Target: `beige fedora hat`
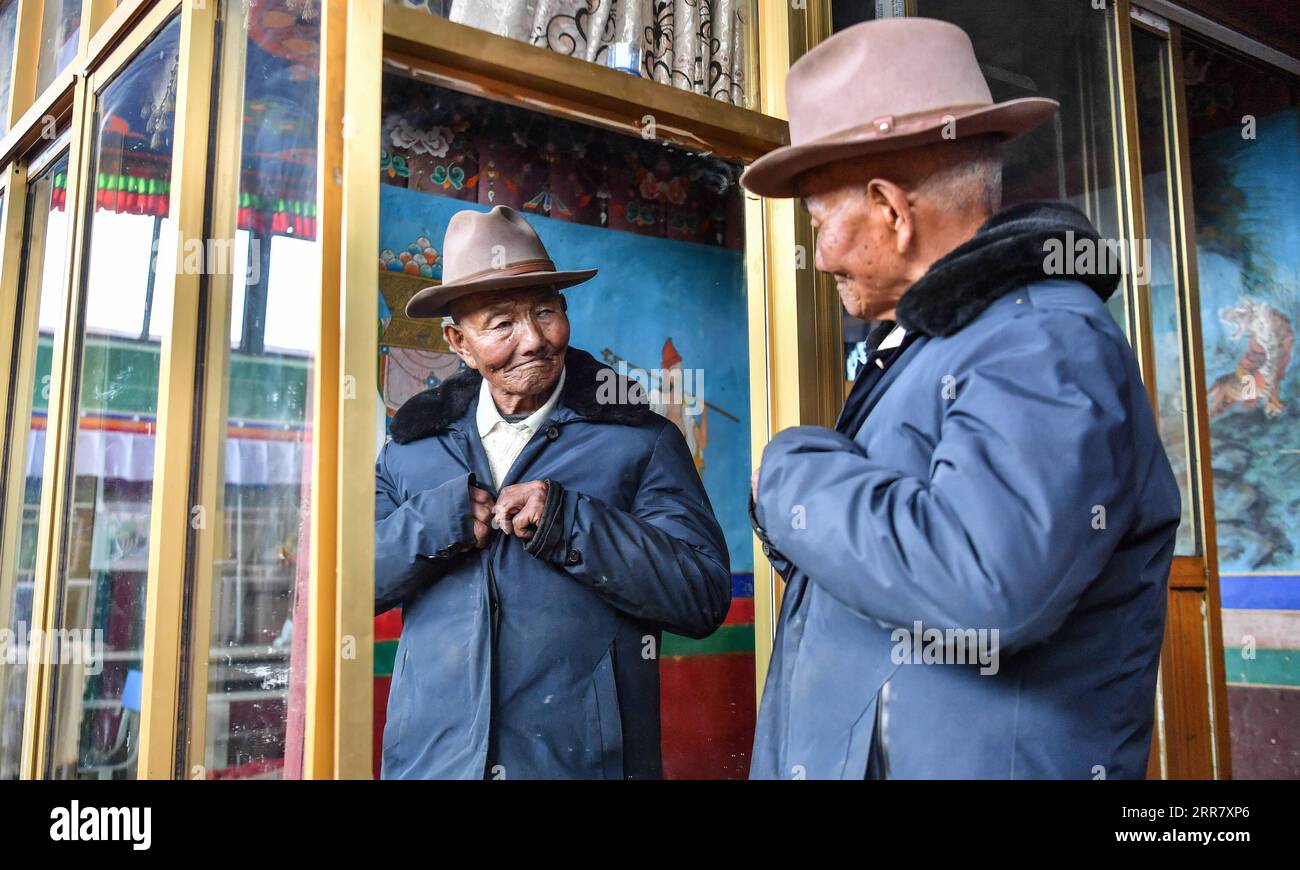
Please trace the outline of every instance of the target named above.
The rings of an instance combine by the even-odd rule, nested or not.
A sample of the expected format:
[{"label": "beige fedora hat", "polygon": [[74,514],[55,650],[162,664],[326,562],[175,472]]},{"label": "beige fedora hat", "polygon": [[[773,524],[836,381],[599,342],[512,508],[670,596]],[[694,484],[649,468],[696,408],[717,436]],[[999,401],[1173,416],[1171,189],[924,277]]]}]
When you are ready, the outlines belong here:
[{"label": "beige fedora hat", "polygon": [[1011,138],[1030,130],[1051,116],[1060,104],[1048,98],[1023,98],[995,104],[967,33],[951,23],[926,18],[890,18],[856,24],[828,38],[793,64],[786,79],[791,145],[779,148],[753,162],[740,179],[744,188],[767,197],[798,197],[797,178],[806,171],[846,158],[989,133]]},{"label": "beige fedora hat", "polygon": [[449,303],[475,293],[549,285],[562,289],[588,280],[597,274],[597,269],[559,271],[550,258],[538,234],[523,216],[508,206],[497,206],[485,213],[475,210],[459,211],[450,219],[444,238],[443,284],[422,288],[408,302],[405,310],[408,317],[440,317],[450,313]]}]

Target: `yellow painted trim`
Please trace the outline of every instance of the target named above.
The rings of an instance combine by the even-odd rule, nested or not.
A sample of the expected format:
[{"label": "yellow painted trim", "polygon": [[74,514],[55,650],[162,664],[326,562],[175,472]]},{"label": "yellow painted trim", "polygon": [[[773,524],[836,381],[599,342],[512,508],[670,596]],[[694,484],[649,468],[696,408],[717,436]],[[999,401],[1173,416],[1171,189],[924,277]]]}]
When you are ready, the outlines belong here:
[{"label": "yellow painted trim", "polygon": [[[322,160],[321,171],[341,180],[341,189],[329,192],[342,203],[340,287],[336,296],[341,325],[336,392],[331,396],[322,395],[321,407],[331,400],[340,421],[335,466],[338,515],[334,531],[336,613],[332,655],[337,668],[333,706],[335,733],[333,777],[340,779],[369,779],[373,777],[374,541],[373,537],[375,433],[378,340],[375,317],[379,306],[374,254],[379,244],[379,215],[380,101],[382,66],[376,62],[383,50],[383,23],[387,10],[366,0],[347,0],[346,58],[357,60],[346,67],[342,123],[331,126],[342,131],[342,173],[336,176],[333,164]],[[327,145],[324,151],[332,161],[337,150]],[[364,528],[367,534],[356,535],[356,528]]]},{"label": "yellow painted trim", "polygon": [[[341,316],[343,327],[340,359],[342,388],[335,398],[341,422],[338,456],[338,562],[336,656],[338,671],[334,713],[337,725],[335,778],[372,778],[374,561],[373,534],[361,535],[359,544],[344,537],[360,515],[369,531],[374,514],[375,413],[378,346],[375,318],[378,304],[373,256],[379,242],[379,175],[372,170],[379,163],[381,114],[376,95],[381,89],[381,66],[364,62],[347,66],[343,129]],[[384,10],[361,0],[348,0],[346,57],[370,60],[382,51]]]},{"label": "yellow painted trim", "polygon": [[[762,263],[753,263],[749,269],[752,426],[767,425],[760,441],[757,430],[752,438],[754,465],[761,463],[761,450],[771,436],[788,427],[807,424],[832,425],[843,401],[841,366],[842,344],[839,299],[831,283],[814,271],[814,237],[809,220],[793,199],[759,199],[755,204],[747,194],[747,233],[762,231]],[[831,34],[830,3],[818,0],[800,11],[779,3],[760,3],[758,21],[759,106],[765,115],[787,118],[785,78],[791,64],[806,50]],[[756,693],[761,698],[770,659],[783,585],[762,556],[761,547],[755,543],[755,643]],[[765,318],[761,330],[757,321],[761,313]],[[755,279],[761,268],[762,281]]]},{"label": "yellow painted trim", "polygon": [[[76,76],[70,124],[71,134],[66,205],[69,221],[61,291],[63,308],[54,333],[42,490],[39,513],[31,630],[49,631],[57,622],[58,583],[55,579],[61,565],[67,513],[64,507],[64,495],[70,481],[71,442],[77,404],[74,394],[78,323],[77,286],[84,252],[80,240],[84,238],[87,210],[91,126],[93,122],[89,104],[91,98],[84,77]],[[44,778],[51,715],[50,698],[54,673],[48,663],[49,643],[41,649],[41,663],[29,664],[20,778],[35,779]]]},{"label": "yellow painted trim", "polygon": [[[196,505],[202,507],[204,522],[194,531],[189,566],[185,650],[187,660],[181,682],[183,709],[177,723],[183,754],[183,768],[177,776],[192,779],[205,779],[211,762],[223,766],[224,759],[207,759],[209,682],[214,614],[220,613],[215,596],[220,592],[218,562],[224,558],[226,533],[225,510],[225,448],[229,429],[230,339],[234,274],[223,265],[206,276],[207,304],[202,320],[204,372],[200,405],[201,424],[194,437],[200,451],[191,460],[196,476]],[[215,22],[220,31],[219,81],[210,98],[217,104],[216,123],[209,149],[211,184],[209,211],[211,238],[233,242],[237,236],[237,215],[244,122],[244,82],[247,38],[243,16],[227,15]]]},{"label": "yellow painted trim", "polygon": [[205,203],[216,11],[216,3],[185,2],[181,8],[170,207],[175,236],[177,268],[173,275],[158,274],[155,295],[171,294],[172,317],[161,343],[143,653],[143,682],[138,779],[172,779],[177,767],[177,724],[186,584],[186,557],[191,527],[191,471],[196,395],[197,336],[203,319],[201,288],[203,275],[186,272],[187,246],[205,243]]},{"label": "yellow painted trim", "polygon": [[115,43],[105,44],[102,54],[97,57],[87,73],[92,91],[98,94],[116,74],[132,60],[143,46],[169,21],[179,8],[193,4],[207,5],[205,0],[156,0]]},{"label": "yellow painted trim", "polygon": [[[306,716],[302,765],[303,779],[334,779],[337,749],[347,738],[336,732],[335,700],[337,692],[337,621],[340,574],[338,570],[339,545],[350,538],[339,527],[339,481],[346,471],[339,465],[341,368],[340,356],[341,316],[341,283],[344,163],[345,139],[343,114],[347,86],[348,0],[324,0],[321,11],[321,57],[317,165],[319,282],[317,303],[318,335],[312,381],[313,394],[310,559],[308,618]],[[376,52],[364,66],[378,68],[380,55]]]},{"label": "yellow painted trim", "polygon": [[[1130,0],[1115,0],[1108,33],[1113,124],[1116,190],[1120,205],[1121,231],[1130,242],[1147,239],[1138,132],[1136,91],[1131,32]],[[1130,319],[1130,338],[1153,409],[1159,417],[1153,332],[1151,317],[1149,285],[1137,285],[1134,272],[1149,275],[1149,263],[1142,262],[1137,270],[1128,268],[1123,280]],[[1134,257],[1144,257],[1143,245],[1136,245]]]},{"label": "yellow painted trim", "polygon": [[[767,283],[767,233],[765,209],[762,199],[746,192],[744,196],[745,218],[745,263],[748,319],[751,468],[758,468],[763,451],[772,434],[769,356],[768,351],[770,340]],[[771,657],[777,617],[777,578],[762,550],[762,543],[754,536],[752,542],[754,573],[754,648],[756,666],[755,683],[756,698],[760,701],[768,663]]]},{"label": "yellow painted trim", "polygon": [[1183,64],[1181,26],[1171,25],[1168,59],[1169,96],[1172,107],[1173,134],[1170,138],[1173,148],[1169,164],[1171,177],[1175,179],[1177,209],[1175,219],[1179,244],[1180,286],[1183,290],[1181,315],[1186,329],[1184,351],[1188,356],[1186,368],[1195,400],[1188,409],[1197,457],[1197,491],[1202,551],[1206,568],[1206,646],[1211,678],[1209,686],[1214,775],[1219,779],[1231,779],[1231,758],[1219,574],[1210,435],[1199,287],[1188,112]]},{"label": "yellow painted trim", "polygon": [[[9,446],[26,445],[30,419],[30,408],[35,367],[34,338],[28,339],[36,318],[30,292],[22,299],[24,225],[28,194],[25,167],[11,163],[0,174],[0,186],[3,190],[3,212],[0,216],[0,241],[4,255],[0,263],[0,383],[9,384],[14,376],[14,387],[10,392],[8,412],[12,413],[12,424],[2,435]],[[0,582],[0,629],[8,629],[12,624],[11,608],[17,579],[18,545],[21,536],[23,504],[25,492],[25,451],[11,449],[8,467],[0,467],[3,501],[0,505]],[[0,662],[0,699],[7,697],[7,684],[15,667]]]},{"label": "yellow painted trim", "polygon": [[115,10],[116,0],[83,0],[78,52],[84,56],[93,38],[107,21]]},{"label": "yellow painted trim", "polygon": [[182,0],[121,0],[121,4],[110,10],[107,16],[99,27],[92,33],[86,49],[85,59],[81,68],[88,70],[98,66],[110,48],[136,30],[137,22],[156,4],[160,3],[169,10],[173,10]]},{"label": "yellow painted trim", "polygon": [[15,26],[14,53],[11,63],[10,93],[7,104],[0,106],[8,130],[32,104],[36,96],[37,64],[32,60],[38,57],[43,15],[43,3],[38,0],[19,0],[19,8]]}]

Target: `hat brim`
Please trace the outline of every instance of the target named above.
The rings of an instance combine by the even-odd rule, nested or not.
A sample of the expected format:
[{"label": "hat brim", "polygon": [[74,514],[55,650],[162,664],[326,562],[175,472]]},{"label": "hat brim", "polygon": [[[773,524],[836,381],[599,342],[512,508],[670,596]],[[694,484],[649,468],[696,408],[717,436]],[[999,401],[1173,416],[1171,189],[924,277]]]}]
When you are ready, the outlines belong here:
[{"label": "hat brim", "polygon": [[568,288],[587,281],[597,274],[597,268],[587,270],[541,271],[508,276],[490,276],[467,282],[429,286],[418,291],[408,302],[405,309],[406,316],[413,318],[442,317],[450,314],[450,305],[457,300],[477,293],[552,285],[558,290]]},{"label": "hat brim", "polygon": [[1000,134],[1009,139],[1030,131],[1052,116],[1060,106],[1056,100],[1032,97],[1012,100],[972,110],[931,114],[912,119],[900,119],[891,132],[883,133],[870,124],[801,144],[781,147],[761,157],[749,166],[741,177],[741,184],[752,193],[771,198],[799,197],[798,178],[806,172],[843,159],[925,145],[945,140],[945,127],[951,119],[956,140],[986,134]]}]

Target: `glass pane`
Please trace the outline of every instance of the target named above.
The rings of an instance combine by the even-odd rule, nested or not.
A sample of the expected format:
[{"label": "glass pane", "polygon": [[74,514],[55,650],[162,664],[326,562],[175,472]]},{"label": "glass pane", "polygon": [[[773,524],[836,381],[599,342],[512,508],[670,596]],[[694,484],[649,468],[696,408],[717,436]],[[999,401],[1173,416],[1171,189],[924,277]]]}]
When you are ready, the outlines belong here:
[{"label": "glass pane", "polygon": [[[1087,2],[1044,3],[1039,0],[917,0],[917,15],[948,21],[962,27],[970,37],[994,102],[1033,96],[1056,99],[1062,107],[1051,120],[1005,145],[1003,207],[1034,200],[1062,198],[1086,212],[1103,239],[1121,239],[1121,199],[1115,176],[1116,157],[1112,129],[1110,35],[1113,11],[1098,12]],[[837,29],[878,17],[902,4],[857,0],[832,0],[833,20]],[[1107,306],[1122,329],[1128,330],[1123,288],[1112,295]],[[846,350],[851,352],[866,330],[863,324],[846,317]],[[1040,34],[1051,43],[1046,52],[1042,40],[1026,39],[1025,34]]]},{"label": "glass pane", "polygon": [[160,344],[168,316],[165,306],[153,307],[155,277],[175,269],[173,246],[157,244],[167,234],[175,86],[178,60],[179,19],[174,17],[99,94],[94,118],[93,185],[79,323],[79,392],[65,550],[59,572],[60,629],[84,632],[104,650],[101,667],[82,672],[70,666],[57,669],[48,776],[52,778],[133,778],[137,760],[145,601]]},{"label": "glass pane", "polygon": [[204,609],[190,595],[196,613],[211,612],[204,626],[194,626],[182,698],[207,697],[203,707],[186,712],[181,740],[187,765],[181,777],[216,779],[301,777],[305,695],[312,391],[319,275],[315,222],[320,23],[316,16],[285,13],[295,5],[278,0],[271,3],[228,2],[222,7],[224,57],[240,64],[232,75],[215,70],[220,123],[236,123],[239,148],[211,155],[216,177],[238,175],[238,192],[219,190],[213,195],[238,197],[238,202],[223,202],[213,215],[231,215],[231,225],[215,229],[215,250],[231,251],[231,259],[209,263],[210,300],[229,300],[229,311],[208,309],[207,319],[230,316],[229,351],[221,368],[204,373],[226,400],[218,450],[201,458],[199,478],[218,481],[216,510],[206,512],[216,543],[212,564],[191,566],[191,577],[211,577]]},{"label": "glass pane", "polygon": [[384,0],[389,5],[397,5],[449,18],[455,22],[516,39],[739,106],[754,105],[749,73],[757,8],[755,0],[692,0],[688,3],[656,2],[607,3],[593,4],[586,0],[510,0],[488,4],[477,0]]},{"label": "glass pane", "polygon": [[1183,321],[1183,291],[1179,276],[1180,235],[1176,209],[1180,208],[1174,187],[1176,180],[1169,172],[1172,149],[1172,117],[1169,105],[1168,41],[1136,27],[1132,30],[1138,110],[1138,122],[1147,234],[1150,239],[1148,281],[1153,328],[1160,434],[1182,493],[1182,516],[1176,539],[1175,555],[1196,555],[1200,553],[1196,503],[1196,456],[1188,407],[1186,343]]},{"label": "glass pane", "polygon": [[[3,467],[7,481],[14,481],[14,491],[4,493],[5,542],[12,542],[13,550],[5,549],[0,570],[0,607],[6,615],[0,625],[10,630],[15,639],[30,637],[39,508],[43,485],[49,381],[53,336],[63,306],[67,242],[67,214],[65,210],[67,159],[66,153],[30,180],[20,276],[20,299],[16,314],[16,333],[5,431],[20,433],[6,448]],[[20,661],[10,665],[0,663],[0,779],[17,778],[20,758],[27,669]],[[35,331],[29,329],[32,315],[37,318]]]},{"label": "glass pane", "polygon": [[44,3],[37,70],[36,95],[40,94],[71,61],[77,52],[83,0],[40,0]]},{"label": "glass pane", "polygon": [[[381,348],[380,427],[411,397],[455,375],[463,365],[445,344],[438,319],[407,318],[404,303],[421,287],[442,280],[445,227],[456,212],[510,206],[527,218],[560,268],[597,267],[595,279],[565,291],[571,346],[588,351],[598,360],[643,376],[653,389],[681,371],[686,403],[660,407],[682,432],[726,538],[731,564],[732,603],[723,625],[702,641],[668,634],[635,655],[655,669],[644,685],[618,685],[619,704],[657,710],[656,716],[625,720],[622,728],[661,734],[662,770],[667,778],[743,778],[748,770],[755,714],[752,539],[746,511],[750,463],[749,380],[742,196],[737,183],[739,166],[472,97],[392,74],[384,78],[379,270]],[[545,680],[562,670],[574,637],[523,633],[528,607],[520,602],[522,577],[501,576],[500,680],[518,686],[524,652]],[[402,633],[402,610],[394,609],[376,618],[376,704],[394,706],[411,672],[429,674],[442,651]],[[389,748],[405,754],[439,723],[415,710],[401,727],[388,719]],[[493,729],[519,728],[527,702],[552,703],[521,690],[502,703]],[[600,752],[587,730],[555,725],[537,745],[575,740],[583,753]],[[575,473],[563,486],[581,492],[594,479]],[[577,761],[572,771],[551,770],[551,775],[588,775]],[[568,706],[548,721],[575,722]],[[525,765],[513,778],[539,774]],[[375,730],[377,763],[383,728]],[[558,568],[553,582],[571,583]],[[546,467],[544,451],[532,471]],[[472,716],[468,706],[449,716]],[[492,546],[520,546],[506,539]],[[605,620],[616,610],[597,610]]]},{"label": "glass pane", "polygon": [[1300,681],[1300,524],[1295,520],[1300,503],[1300,383],[1293,360],[1296,328],[1300,317],[1300,151],[1300,79],[1195,38],[1184,31],[1184,58],[1202,324],[1229,703],[1234,778],[1294,778],[1300,776],[1300,724],[1293,699]]},{"label": "glass pane", "polygon": [[7,108],[11,91],[15,44],[15,35],[19,0],[6,0],[0,3],[0,136],[8,130]]}]

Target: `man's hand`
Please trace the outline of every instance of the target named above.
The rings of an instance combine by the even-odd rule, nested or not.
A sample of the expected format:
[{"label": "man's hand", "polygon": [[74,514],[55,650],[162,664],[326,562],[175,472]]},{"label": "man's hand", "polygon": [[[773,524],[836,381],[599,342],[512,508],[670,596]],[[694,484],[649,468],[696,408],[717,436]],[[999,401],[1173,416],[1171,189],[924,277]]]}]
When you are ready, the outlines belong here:
[{"label": "man's hand", "polygon": [[491,529],[490,524],[493,512],[494,502],[491,495],[486,491],[471,485],[470,489],[471,511],[473,518],[473,529],[475,546],[481,549],[486,547],[489,541]]},{"label": "man's hand", "polygon": [[507,486],[500,491],[492,512],[497,524],[505,535],[513,535],[523,540],[530,540],[541,522],[548,492],[546,481],[536,480]]}]

